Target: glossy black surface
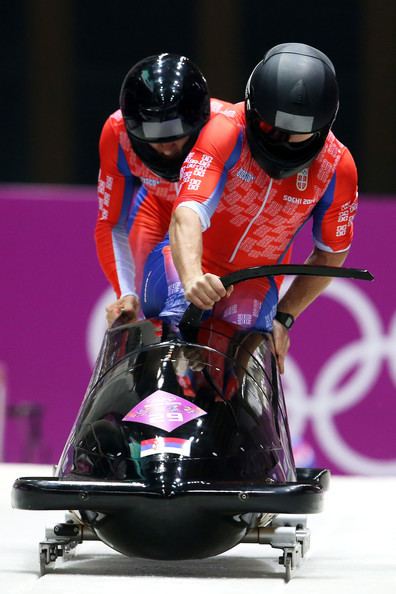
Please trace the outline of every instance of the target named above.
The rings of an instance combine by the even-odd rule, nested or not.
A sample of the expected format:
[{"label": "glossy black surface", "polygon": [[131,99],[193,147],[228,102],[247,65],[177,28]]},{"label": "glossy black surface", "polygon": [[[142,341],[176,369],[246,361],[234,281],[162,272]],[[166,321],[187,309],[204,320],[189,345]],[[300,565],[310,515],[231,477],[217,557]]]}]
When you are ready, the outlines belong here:
[{"label": "glossy black surface", "polygon": [[[242,332],[222,321],[208,320],[197,329],[194,343],[188,343],[165,324],[153,321],[119,325],[107,332],[85,399],[58,466],[58,481],[73,484],[86,481],[96,482],[98,491],[91,501],[83,500],[80,509],[101,540],[124,554],[156,558],[199,558],[217,554],[239,543],[249,527],[257,522],[259,511],[265,511],[265,494],[269,507],[276,508],[272,485],[283,484],[285,490],[277,495],[290,496],[284,505],[290,508],[290,498],[308,497],[303,505],[316,507],[307,499],[321,491],[311,485],[295,493],[285,483],[295,484],[296,474],[290,443],[285,406],[269,335],[252,331]],[[150,425],[122,420],[132,408],[158,390],[166,391],[200,407],[207,414],[183,424],[171,432]],[[141,442],[158,437],[173,437],[190,441],[190,454],[162,453],[142,457]],[[110,491],[122,483],[129,492],[120,507],[108,509],[109,498],[103,500],[103,486],[108,483]],[[248,490],[254,504],[250,508],[234,504]],[[218,499],[222,494],[233,497],[231,501]]]},{"label": "glossy black surface", "polygon": [[182,487],[165,492],[159,483],[148,485],[144,482],[67,480],[56,477],[21,477],[14,483],[12,495],[13,506],[20,509],[31,509],[40,510],[44,509],[59,510],[65,509],[96,510],[102,513],[111,513],[129,509],[132,505],[140,510],[151,505],[153,500],[157,502],[161,499],[172,500],[176,499],[205,510],[234,514],[251,512],[292,513],[314,513],[321,511],[323,502],[322,494],[328,489],[330,474],[328,470],[305,468],[297,470],[297,481],[278,483],[266,483],[261,481],[245,483],[232,483],[199,481],[185,482]]},{"label": "glossy black surface", "polygon": [[[145,58],[133,66],[127,74],[123,82],[120,94],[120,106],[129,135],[143,142],[169,142],[198,131],[208,121],[210,113],[210,98],[207,83],[199,68],[188,58],[179,54],[164,53]],[[154,123],[159,125],[145,128],[144,123]],[[169,122],[173,125],[161,127],[164,122]],[[175,125],[175,121],[179,121],[179,129]]]},{"label": "glossy black surface", "polygon": [[[69,478],[162,481],[165,489],[170,485],[175,487],[191,480],[271,480],[288,481],[295,479],[295,471],[288,436],[285,407],[268,335],[255,332],[236,333],[233,327],[221,321],[209,321],[201,327],[195,345],[189,345],[170,333],[169,328],[146,322],[126,326],[108,333],[87,395],[75,427],[59,465],[59,476]],[[152,426],[122,421],[123,417],[136,405],[158,389],[177,395],[203,409],[207,414],[181,426],[170,433]],[[188,440],[192,443],[189,457],[172,454],[161,454],[141,457],[140,445],[143,440],[170,436]]]},{"label": "glossy black surface", "polygon": [[[197,66],[184,56],[165,53],[143,59],[132,67],[123,81],[120,96],[120,105],[128,135],[134,150],[146,166],[158,175],[169,181],[178,182],[180,169],[194,143],[200,130],[208,120],[210,115],[210,98],[206,80]],[[170,159],[157,152],[149,143],[170,142],[185,137],[189,137],[180,154]]]},{"label": "glossy black surface", "polygon": [[[201,314],[190,305],[179,327],[172,328],[156,320],[128,323],[120,318],[106,334],[84,401],[53,478],[27,477],[18,479],[13,486],[12,504],[19,509],[75,509],[104,543],[127,555],[163,559],[200,558],[218,554],[241,542],[249,529],[257,526],[260,513],[282,513],[301,514],[321,511],[324,491],[328,488],[329,472],[322,469],[295,469],[284,399],[270,335],[254,331],[241,331],[221,320],[201,320]],[[288,265],[281,268],[264,266],[238,271],[221,279],[225,285],[260,276],[288,273],[339,276],[373,280],[367,271],[357,270]],[[162,448],[165,443],[189,445],[186,450]],[[166,392],[166,410],[158,408],[158,398],[163,396]],[[200,415],[192,419],[187,416],[198,406]],[[176,420],[181,423],[173,428],[162,421]],[[154,399],[154,404],[147,405],[147,398]]]},{"label": "glossy black surface", "polygon": [[[317,49],[307,45],[298,43],[279,44],[267,52],[263,59],[254,69],[247,85],[246,98],[247,139],[253,156],[259,165],[273,178],[280,179],[289,177],[309,166],[322,149],[338,111],[339,99],[338,85],[333,64],[327,56]],[[289,134],[300,134],[313,133],[312,137],[302,142],[289,142]],[[280,114],[287,114],[286,118],[279,118]],[[266,126],[266,132],[263,131],[262,124]]]}]

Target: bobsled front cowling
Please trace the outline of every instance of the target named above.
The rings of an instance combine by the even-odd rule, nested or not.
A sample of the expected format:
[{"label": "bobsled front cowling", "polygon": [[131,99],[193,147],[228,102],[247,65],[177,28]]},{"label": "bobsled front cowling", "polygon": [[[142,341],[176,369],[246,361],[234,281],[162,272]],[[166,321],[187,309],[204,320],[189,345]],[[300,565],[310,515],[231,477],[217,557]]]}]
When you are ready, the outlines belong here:
[{"label": "bobsled front cowling", "polygon": [[117,327],[108,331],[89,387],[76,422],[58,466],[58,479],[66,481],[100,481],[136,483],[144,495],[137,495],[135,504],[119,512],[105,513],[100,508],[83,513],[84,521],[88,522],[103,541],[124,554],[155,558],[181,559],[206,557],[220,553],[238,544],[259,514],[239,514],[204,509],[182,495],[216,484],[224,493],[241,484],[250,487],[296,480],[283,398],[269,336],[255,332],[241,332],[223,321],[209,320],[202,324],[195,342],[184,342],[165,324],[147,321]]},{"label": "bobsled front cowling", "polygon": [[98,364],[81,410],[58,467],[60,478],[114,480],[144,480],[152,487],[161,485],[163,491],[175,489],[185,481],[262,481],[266,479],[277,481],[295,481],[295,472],[285,420],[286,413],[268,335],[255,332],[237,332],[235,327],[223,322],[211,320],[201,328],[196,344],[186,343],[171,335],[168,327],[147,321],[123,326],[108,333]]},{"label": "bobsled front cowling", "polygon": [[[309,534],[303,514],[320,513],[330,477],[328,469],[294,467],[285,405],[270,335],[252,331],[243,332],[220,320],[208,319],[202,323],[203,312],[191,303],[176,329],[155,320],[133,323],[120,319],[107,331],[88,390],[54,477],[20,477],[13,483],[12,507],[28,510],[75,510],[80,515],[55,526],[40,544],[40,565],[41,573],[60,556],[66,556],[77,544],[95,537],[124,554],[155,559],[187,559],[209,557],[223,552],[242,542],[267,544],[284,552],[278,561],[285,567],[286,582],[309,548]],[[225,288],[245,280],[283,274],[350,278],[373,280],[369,271],[326,266],[288,265],[261,266],[235,271],[220,279]]]}]

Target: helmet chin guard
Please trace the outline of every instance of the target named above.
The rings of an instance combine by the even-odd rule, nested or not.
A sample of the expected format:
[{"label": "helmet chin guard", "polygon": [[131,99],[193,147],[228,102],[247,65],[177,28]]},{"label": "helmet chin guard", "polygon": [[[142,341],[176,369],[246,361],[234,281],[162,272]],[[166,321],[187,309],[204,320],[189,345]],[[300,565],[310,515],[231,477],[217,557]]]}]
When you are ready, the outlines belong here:
[{"label": "helmet chin guard", "polygon": [[[276,46],[267,52],[264,58],[254,69],[247,83],[245,99],[247,138],[252,155],[258,163],[272,178],[279,179],[289,177],[309,166],[322,149],[338,111],[338,86],[333,64],[325,54],[310,46],[297,43],[289,43]],[[289,137],[296,134],[311,135],[300,142],[290,142]]]},{"label": "helmet chin guard", "polygon": [[130,141],[135,152],[145,165],[156,174],[166,180],[172,182],[178,182],[180,174],[180,169],[185,159],[195,143],[199,132],[195,132],[189,139],[183,147],[180,154],[172,158],[167,158],[162,155],[147,143],[130,136]]}]

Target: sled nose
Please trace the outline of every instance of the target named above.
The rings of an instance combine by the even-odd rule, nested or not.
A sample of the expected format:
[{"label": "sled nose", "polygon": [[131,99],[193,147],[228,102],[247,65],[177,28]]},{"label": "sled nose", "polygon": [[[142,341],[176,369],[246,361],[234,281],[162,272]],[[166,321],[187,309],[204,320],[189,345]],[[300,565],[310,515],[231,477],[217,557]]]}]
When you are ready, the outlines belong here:
[{"label": "sled nose", "polygon": [[[128,509],[116,514],[107,515],[92,525],[98,537],[108,545],[125,555],[161,560],[178,560],[210,557],[221,553],[237,545],[244,537],[250,525],[239,516],[228,515],[193,507],[190,503],[185,505],[182,499],[160,499],[153,501],[151,497],[141,501],[138,507]],[[250,520],[256,514],[248,514]]]}]

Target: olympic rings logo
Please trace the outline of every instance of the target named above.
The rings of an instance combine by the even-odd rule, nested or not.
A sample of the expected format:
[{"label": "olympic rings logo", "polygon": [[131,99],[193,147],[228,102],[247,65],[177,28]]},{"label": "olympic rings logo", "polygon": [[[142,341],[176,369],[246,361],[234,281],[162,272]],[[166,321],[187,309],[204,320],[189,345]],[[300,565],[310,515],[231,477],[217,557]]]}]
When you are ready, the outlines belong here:
[{"label": "olympic rings logo", "polygon": [[[285,375],[283,384],[292,435],[302,436],[309,421],[316,439],[322,450],[338,467],[349,473],[371,475],[396,475],[396,460],[386,460],[374,459],[357,452],[348,445],[339,432],[335,420],[336,415],[359,404],[370,393],[383,369],[383,364],[387,363],[391,380],[396,386],[396,315],[392,320],[388,336],[384,334],[382,324],[375,308],[367,296],[350,281],[334,279],[324,294],[336,301],[346,309],[355,321],[361,333],[360,339],[344,346],[329,357],[317,375],[310,393],[303,375],[292,356],[288,355]],[[348,379],[342,384],[344,378]]]},{"label": "olympic rings logo", "polygon": [[[370,475],[396,475],[396,460],[383,460],[366,456],[356,451],[344,440],[337,427],[335,420],[337,414],[357,406],[369,395],[383,370],[386,362],[392,384],[396,385],[396,315],[391,321],[389,334],[385,335],[381,320],[375,307],[367,296],[353,282],[342,279],[334,279],[323,294],[345,308],[356,324],[361,335],[359,339],[343,346],[337,351],[332,353],[318,373],[310,391],[303,373],[292,356],[288,354],[285,376],[282,378],[291,430],[294,437],[303,436],[308,424],[311,424],[317,442],[328,458],[347,473]],[[100,298],[94,308],[88,324],[87,337],[87,349],[90,362],[94,365],[106,327],[104,311],[106,305],[114,301],[115,295],[109,288]],[[291,280],[284,283],[286,289]]]}]

